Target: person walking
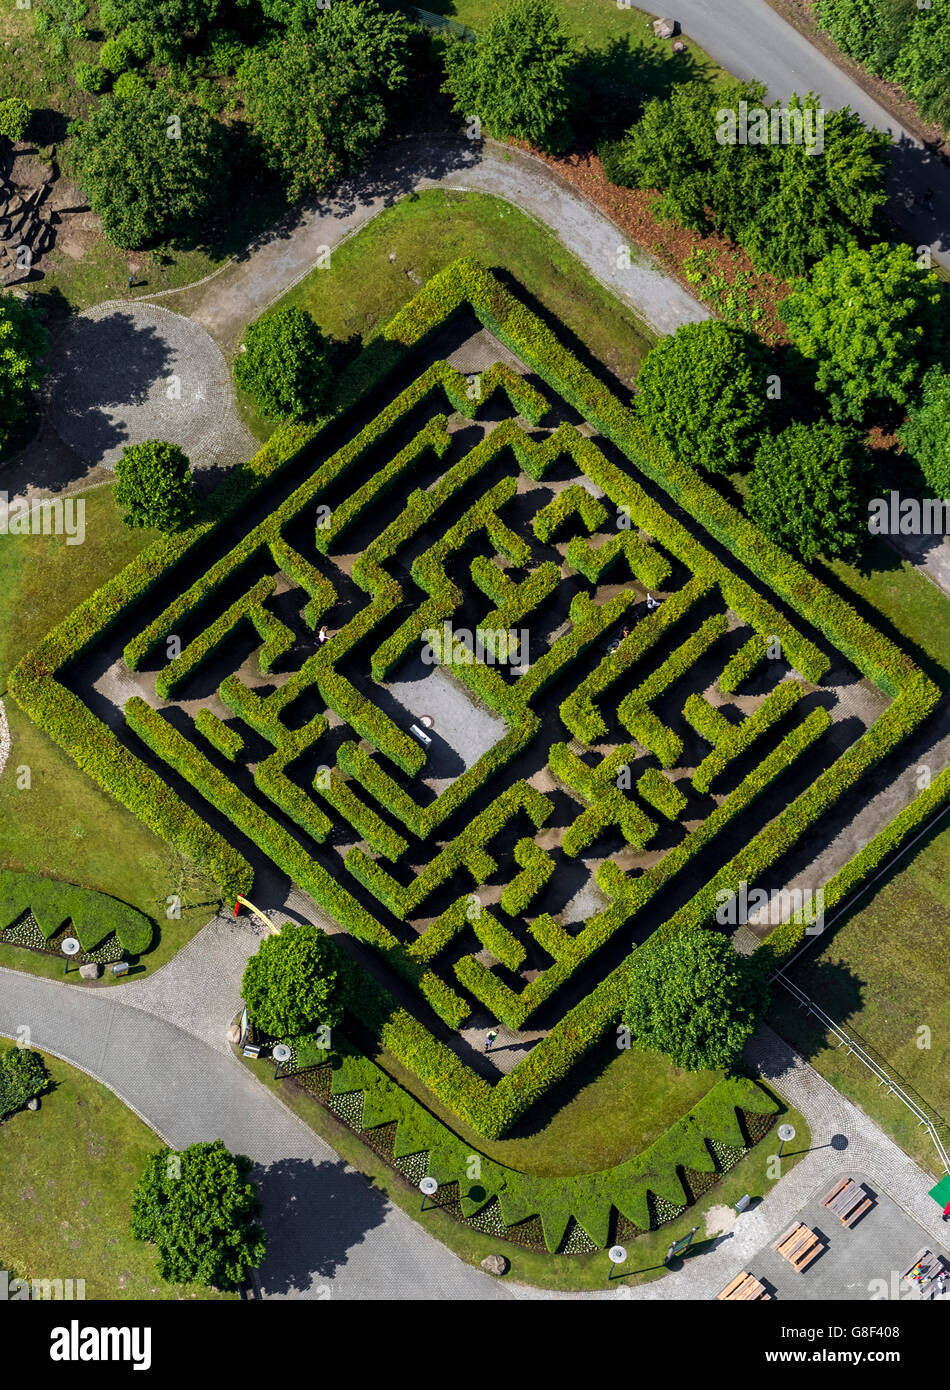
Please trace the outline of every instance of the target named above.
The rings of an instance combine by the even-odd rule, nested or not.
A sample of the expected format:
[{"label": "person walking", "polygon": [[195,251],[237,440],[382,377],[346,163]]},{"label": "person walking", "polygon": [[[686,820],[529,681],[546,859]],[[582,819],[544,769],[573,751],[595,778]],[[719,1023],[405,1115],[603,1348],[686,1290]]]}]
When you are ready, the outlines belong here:
[{"label": "person walking", "polygon": [[318,642],[320,646],[324,645],[329,639],[329,635],[326,626],[324,625],[320,627],[318,634]]},{"label": "person walking", "polygon": [[490,1051],[498,1035],[498,1030],[493,1028],[489,1030],[486,1036],[485,1049],[486,1053]]}]

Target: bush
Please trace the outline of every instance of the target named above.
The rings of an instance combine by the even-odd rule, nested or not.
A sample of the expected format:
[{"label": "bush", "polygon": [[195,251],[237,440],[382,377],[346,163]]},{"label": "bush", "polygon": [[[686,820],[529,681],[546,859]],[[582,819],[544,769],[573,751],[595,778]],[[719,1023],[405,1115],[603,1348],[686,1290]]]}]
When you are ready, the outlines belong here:
[{"label": "bush", "polygon": [[26,102],[16,97],[10,97],[0,101],[0,137],[4,137],[15,143],[21,140],[24,136],[30,121],[32,113]]},{"label": "bush", "polygon": [[573,140],[569,113],[576,97],[571,76],[575,61],[573,46],[549,0],[513,0],[480,31],[473,42],[450,37],[445,48],[446,87],[453,99],[453,109],[467,119],[476,114],[496,138],[517,138],[551,151],[566,149]]},{"label": "bush", "polygon": [[632,954],[628,975],[628,998],[623,1019],[637,1045],[665,1053],[676,1066],[692,1070],[731,1067],[756,1029],[766,1008],[768,993],[759,972],[751,969],[746,959],[738,954],[725,936],[702,928],[684,931],[655,945],[651,940]]},{"label": "bush", "polygon": [[[227,197],[230,170],[227,134],[221,124],[193,105],[178,102],[176,112],[170,113],[167,93],[151,90],[126,101],[110,94],[75,131],[74,152],[78,183],[101,220],[108,239],[121,248],[140,249],[160,242],[193,244],[205,222]],[[180,138],[169,138],[171,114],[180,122]]]},{"label": "bush", "polygon": [[928,487],[941,499],[950,500],[950,370],[934,365],[923,378],[919,404],[911,407],[907,421],[898,434],[901,445],[918,466]]},{"label": "bush", "polygon": [[239,387],[251,394],[260,413],[266,419],[305,419],[317,416],[330,386],[332,370],[330,346],[309,313],[296,307],[267,313],[247,328],[242,350],[235,359],[234,376]]},{"label": "bush", "polygon": [[47,1088],[49,1077],[42,1056],[37,1052],[14,1045],[0,1054],[0,1120],[25,1106],[30,1099],[41,1094]]},{"label": "bush", "polygon": [[686,464],[720,474],[749,467],[766,425],[766,366],[760,346],[753,336],[738,327],[716,320],[680,326],[671,337],[663,338],[648,354],[638,376],[635,409],[645,428]]},{"label": "bush", "polygon": [[324,931],[310,924],[297,926],[285,923],[279,934],[265,937],[254,956],[247,962],[242,981],[242,995],[250,1016],[256,1024],[273,1037],[282,1038],[320,1027],[332,1029],[342,1021],[345,1000],[344,978],[338,948]]},{"label": "bush", "polygon": [[129,66],[133,55],[129,44],[121,35],[109,39],[102,45],[98,56],[100,66],[113,76],[124,73]]},{"label": "bush", "polygon": [[941,299],[937,274],[921,269],[910,245],[879,243],[865,250],[855,244],[836,248],[814,266],[808,279],[799,282],[778,309],[796,349],[815,366],[815,384],[827,397],[835,420],[862,425],[895,420],[913,400],[920,380],[940,340],[938,313]]},{"label": "bush", "polygon": [[218,1289],[237,1289],[251,1269],[263,1261],[267,1240],[256,1219],[260,1208],[255,1187],[248,1179],[254,1163],[247,1157],[231,1154],[220,1140],[211,1143],[196,1143],[177,1154],[166,1148],[148,1158],[143,1175],[132,1198],[130,1232],[135,1238],[151,1243],[157,1248],[159,1273],[168,1283],[194,1283]]},{"label": "bush", "polygon": [[97,64],[85,62],[78,62],[74,70],[74,78],[77,86],[81,91],[92,94],[97,94],[103,91],[109,81],[109,75],[104,68]]},{"label": "bush", "polygon": [[125,522],[130,528],[153,527],[165,532],[182,530],[194,514],[192,494],[192,476],[188,458],[178,446],[151,439],[140,444],[126,445],[116,465],[115,502],[126,509]]},{"label": "bush", "polygon": [[141,74],[133,72],[122,72],[114,81],[112,93],[116,99],[129,100],[141,99],[149,90],[148,82]]},{"label": "bush", "polygon": [[30,393],[38,388],[42,377],[39,363],[48,348],[48,336],[35,311],[27,304],[11,294],[0,291],[0,448],[9,440],[11,430],[24,416]]}]

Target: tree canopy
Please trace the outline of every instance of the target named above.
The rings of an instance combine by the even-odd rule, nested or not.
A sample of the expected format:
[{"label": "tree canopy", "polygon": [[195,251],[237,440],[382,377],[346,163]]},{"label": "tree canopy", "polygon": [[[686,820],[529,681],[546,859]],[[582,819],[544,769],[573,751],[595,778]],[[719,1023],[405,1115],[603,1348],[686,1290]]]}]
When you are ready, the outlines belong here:
[{"label": "tree canopy", "polygon": [[931,0],[927,4],[916,0],[818,0],[816,9],[820,22],[844,51],[875,73],[902,84],[927,117],[950,129],[950,87],[946,75],[950,65],[950,9],[945,0]]},{"label": "tree canopy", "polygon": [[767,536],[809,561],[818,556],[852,558],[859,552],[868,534],[868,502],[871,496],[873,473],[859,433],[824,420],[813,425],[794,423],[774,437],[766,436],[757,452],[746,502],[747,512]]},{"label": "tree canopy", "polygon": [[115,501],[126,509],[125,522],[130,528],[153,527],[165,532],[180,530],[193,517],[192,477],[189,460],[178,445],[152,440],[125,447],[116,465]]},{"label": "tree canopy", "polygon": [[760,973],[735,951],[726,936],[712,929],[693,926],[663,939],[649,942],[632,954],[628,970],[627,1003],[622,1017],[636,1044],[662,1052],[677,1066],[690,1070],[730,1068],[757,1027],[767,1002],[767,988]]},{"label": "tree canopy", "polygon": [[576,60],[575,50],[550,0],[511,0],[471,42],[450,36],[445,51],[446,81],[444,89],[452,95],[454,109],[466,117],[477,116],[495,137],[521,139],[546,150],[561,150],[571,143],[570,111],[576,96],[572,76]]},{"label": "tree canopy", "polygon": [[193,1283],[221,1289],[233,1289],[241,1284],[249,1269],[261,1264],[266,1248],[266,1237],[255,1219],[260,1209],[255,1187],[247,1179],[253,1165],[249,1158],[231,1154],[220,1140],[194,1144],[177,1154],[167,1148],[151,1156],[132,1199],[131,1235],[157,1246],[160,1276],[168,1282]]},{"label": "tree canopy", "polygon": [[[660,190],[659,214],[699,232],[719,231],[741,244],[759,267],[787,278],[801,274],[837,244],[871,233],[886,199],[885,181],[889,146],[887,136],[867,129],[851,110],[824,112],[814,95],[765,108],[761,86],[736,82],[714,94],[697,82],[676,85],[669,98],[647,102],[642,117],[622,141],[605,151],[605,168],[613,182]],[[761,112],[765,143],[740,143],[737,114],[741,103]],[[747,113],[748,132],[760,133]]]},{"label": "tree canopy", "polygon": [[74,152],[79,183],[94,211],[101,217],[106,234],[118,247],[139,249],[160,242],[194,241],[213,210],[226,198],[229,175],[228,137],[222,125],[199,107],[181,100],[173,101],[166,92],[156,88],[125,99],[109,94],[76,130]]},{"label": "tree canopy", "polygon": [[382,11],[372,0],[336,0],[306,28],[291,27],[278,39],[250,51],[238,74],[250,125],[260,143],[265,160],[283,178],[290,200],[327,186],[363,160],[386,128],[393,96],[406,84],[413,28],[404,14]]},{"label": "tree canopy", "polygon": [[242,981],[242,994],[250,1016],[257,1025],[275,1037],[293,1036],[316,1026],[335,1027],[342,1019],[346,994],[342,962],[336,943],[316,926],[285,924],[279,935],[266,937],[256,953],[248,962]]},{"label": "tree canopy", "polygon": [[252,395],[262,416],[268,420],[309,418],[318,412],[331,380],[331,348],[309,313],[294,307],[266,314],[247,328],[243,348],[233,363],[236,383]]},{"label": "tree canopy", "polygon": [[926,374],[923,380],[919,403],[910,410],[908,420],[899,432],[899,439],[904,449],[916,462],[928,487],[941,499],[950,501],[950,369],[934,365]]},{"label": "tree canopy", "polygon": [[711,472],[729,472],[750,466],[766,420],[766,360],[755,336],[733,325],[714,320],[680,326],[674,335],[661,339],[648,354],[640,370],[634,407],[649,432],[663,442],[675,457]]},{"label": "tree canopy", "polygon": [[49,1078],[42,1056],[38,1052],[15,1046],[0,1053],[0,1118],[19,1110],[32,1098],[42,1093],[46,1088]]},{"label": "tree canopy", "polygon": [[48,336],[33,309],[12,294],[0,292],[0,447],[6,442],[12,429],[23,416],[29,394],[39,386],[42,374],[37,364],[48,348]]},{"label": "tree canopy", "polygon": [[909,404],[934,348],[938,329],[939,283],[936,275],[920,268],[909,245],[878,243],[865,250],[854,243],[837,248],[820,261],[778,308],[794,345],[814,366],[816,387],[827,395],[834,419],[864,424],[879,418],[895,418]]}]

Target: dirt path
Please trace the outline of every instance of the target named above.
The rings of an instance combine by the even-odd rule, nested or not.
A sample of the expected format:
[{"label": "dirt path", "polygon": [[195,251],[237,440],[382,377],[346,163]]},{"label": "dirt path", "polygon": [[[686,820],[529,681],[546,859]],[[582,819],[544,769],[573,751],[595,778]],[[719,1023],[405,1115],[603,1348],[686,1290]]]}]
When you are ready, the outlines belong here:
[{"label": "dirt path", "polygon": [[233,354],[244,327],[312,270],[320,258],[370,222],[379,212],[412,193],[439,187],[489,194],[500,197],[547,226],[602,284],[627,303],[652,331],[666,335],[683,323],[709,318],[709,312],[636,247],[631,249],[631,265],[618,265],[618,252],[626,241],[617,226],[585,200],[561,185],[540,161],[516,150],[487,141],[479,146],[462,138],[424,139],[409,137],[387,148],[366,172],[330,199],[323,199],[297,213],[293,221],[276,229],[219,273],[194,288],[162,294],[161,303],[186,315],[205,328],[227,355]]}]

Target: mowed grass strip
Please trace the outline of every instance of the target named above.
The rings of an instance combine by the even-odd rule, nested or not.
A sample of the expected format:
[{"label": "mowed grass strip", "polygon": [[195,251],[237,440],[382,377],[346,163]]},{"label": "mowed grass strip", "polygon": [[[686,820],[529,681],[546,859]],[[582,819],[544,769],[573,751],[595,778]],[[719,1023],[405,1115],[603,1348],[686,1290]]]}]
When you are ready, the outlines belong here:
[{"label": "mowed grass strip", "polygon": [[[895,1080],[907,1082],[942,1119],[950,1120],[950,920],[950,829],[944,827],[901,863],[871,898],[864,898],[791,970],[789,977],[839,1024],[876,1052]],[[908,1108],[879,1085],[873,1074],[855,1057],[836,1047],[820,1023],[805,1014],[779,985],[774,992],[770,1021],[832,1084],[867,1112],[908,1153],[935,1175],[942,1171],[931,1139]]]},{"label": "mowed grass strip", "polygon": [[3,1174],[4,1201],[0,1205],[0,1265],[21,1279],[85,1279],[85,1299],[132,1299],[155,1300],[235,1297],[199,1287],[166,1284],[159,1276],[156,1250],[129,1234],[130,1202],[148,1156],[163,1146],[157,1136],[105,1086],[59,1059],[43,1054],[54,1088],[42,1097],[39,1112],[19,1112],[0,1125],[0,1170]]}]

